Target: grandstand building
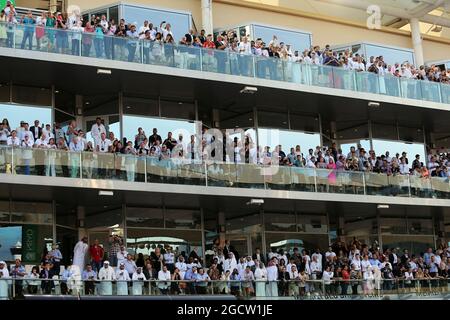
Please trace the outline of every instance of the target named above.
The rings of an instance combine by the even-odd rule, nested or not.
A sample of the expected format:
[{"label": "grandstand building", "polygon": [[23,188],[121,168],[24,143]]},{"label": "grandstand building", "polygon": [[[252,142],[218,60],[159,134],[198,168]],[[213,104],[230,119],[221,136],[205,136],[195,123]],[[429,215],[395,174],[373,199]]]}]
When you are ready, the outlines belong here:
[{"label": "grandstand building", "polygon": [[[450,81],[428,81],[333,66],[202,47],[177,45],[187,34],[212,34],[215,38],[234,33],[239,43],[247,37],[249,42],[282,43],[300,56],[314,46],[320,46],[320,53],[328,44],[337,59],[349,52],[364,58],[383,56],[386,69],[401,72],[402,65],[428,66],[435,64],[442,74],[450,74],[450,21],[447,1],[231,0],[136,0],[129,2],[70,0],[61,1],[15,0],[18,21],[31,7],[35,18],[47,10],[66,12],[78,5],[83,28],[93,15],[136,25],[137,33],[146,19],[161,31],[170,23],[175,44],[164,44],[158,49],[144,39],[82,33],[67,29],[43,29],[41,42],[36,39],[40,27],[0,20],[0,63],[0,119],[7,118],[12,130],[20,127],[20,122],[61,127],[69,147],[73,120],[94,148],[99,144],[93,136],[92,128],[99,116],[107,132],[123,143],[125,137],[134,144],[140,126],[150,139],[154,127],[164,142],[170,130],[177,141],[183,135],[184,157],[190,160],[156,163],[148,157],[117,153],[79,152],[0,146],[0,259],[12,263],[19,250],[24,266],[40,264],[44,254],[57,242],[63,257],[61,265],[70,265],[75,244],[86,235],[90,245],[97,238],[108,255],[111,235],[122,236],[128,253],[148,255],[158,246],[171,246],[175,252],[195,252],[207,263],[214,254],[214,249],[229,240],[240,256],[253,255],[258,248],[264,256],[279,250],[292,254],[294,248],[325,251],[339,240],[349,243],[355,240],[384,251],[393,248],[418,255],[429,249],[448,248],[450,241],[450,183],[448,174],[423,176],[414,172],[413,163],[417,155],[425,168],[431,162],[450,169]],[[317,146],[324,155],[332,148],[347,158],[351,147],[391,159],[405,152],[411,174],[385,174],[362,168],[341,171],[309,167],[307,163],[310,148],[317,159]],[[279,144],[286,155],[299,144],[304,166],[276,165],[276,170],[267,171],[267,164],[260,161],[267,146],[272,154]],[[216,143],[213,154],[227,151],[222,160],[202,160],[202,143]],[[187,149],[192,134],[199,151],[194,157]],[[26,35],[32,27],[31,48]],[[257,155],[252,162],[252,145]],[[246,138],[253,142],[246,150]]]}]

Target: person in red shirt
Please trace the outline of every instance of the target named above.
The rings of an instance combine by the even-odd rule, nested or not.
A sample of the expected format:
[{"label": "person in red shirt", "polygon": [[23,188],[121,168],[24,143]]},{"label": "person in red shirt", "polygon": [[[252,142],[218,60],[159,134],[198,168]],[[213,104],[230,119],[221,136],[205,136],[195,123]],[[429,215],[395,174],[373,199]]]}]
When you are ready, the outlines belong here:
[{"label": "person in red shirt", "polygon": [[208,34],[206,41],[203,43],[203,47],[206,48],[215,49],[216,47],[211,34]]},{"label": "person in red shirt", "polygon": [[91,264],[93,268],[96,272],[100,272],[99,271],[102,266],[102,262],[104,254],[104,250],[102,246],[99,245],[99,240],[95,238],[94,244],[91,245],[89,251],[90,251],[91,259]]}]

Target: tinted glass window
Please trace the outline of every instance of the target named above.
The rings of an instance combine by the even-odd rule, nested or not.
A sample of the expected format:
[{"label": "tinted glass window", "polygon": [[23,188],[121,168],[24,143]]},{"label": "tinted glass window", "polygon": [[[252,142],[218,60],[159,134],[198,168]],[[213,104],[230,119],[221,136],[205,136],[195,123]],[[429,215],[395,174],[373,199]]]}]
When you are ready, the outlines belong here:
[{"label": "tinted glass window", "polygon": [[409,63],[414,63],[414,56],[413,52],[405,50],[389,48],[381,46],[372,45],[366,44],[366,57],[368,60],[370,56],[383,56],[385,62],[392,65],[396,63],[402,63],[406,61],[411,62]]},{"label": "tinted glass window", "polygon": [[260,38],[268,44],[272,40],[274,35],[276,35],[279,43],[283,42],[287,45],[291,45],[291,49],[292,51],[296,50],[303,51],[311,46],[311,38],[310,34],[296,31],[290,31],[277,28],[270,27],[258,25],[254,25],[254,39]]}]

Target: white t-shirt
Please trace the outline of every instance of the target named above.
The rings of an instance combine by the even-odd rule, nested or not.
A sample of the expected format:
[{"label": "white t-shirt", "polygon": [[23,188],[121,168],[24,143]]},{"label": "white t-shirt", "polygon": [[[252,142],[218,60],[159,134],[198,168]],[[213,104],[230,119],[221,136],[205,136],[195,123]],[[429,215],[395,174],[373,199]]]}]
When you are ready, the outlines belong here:
[{"label": "white t-shirt", "polygon": [[103,140],[100,139],[98,143],[97,143],[99,150],[99,152],[104,153],[105,153],[109,152],[109,148],[112,144],[111,140],[107,139]]},{"label": "white t-shirt", "polygon": [[247,55],[251,54],[251,46],[250,42],[244,43],[245,42],[240,42],[238,48],[240,53],[243,54]]}]

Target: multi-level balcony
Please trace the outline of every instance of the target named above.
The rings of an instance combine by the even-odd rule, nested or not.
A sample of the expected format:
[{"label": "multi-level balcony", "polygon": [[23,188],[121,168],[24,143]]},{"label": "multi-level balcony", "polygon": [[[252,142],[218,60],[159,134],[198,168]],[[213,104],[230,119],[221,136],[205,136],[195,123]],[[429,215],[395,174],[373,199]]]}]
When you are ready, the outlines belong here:
[{"label": "multi-level balcony", "polygon": [[450,85],[433,82],[394,77],[389,75],[383,76],[367,72],[358,72],[341,68],[317,65],[303,64],[277,59],[251,55],[242,55],[234,52],[157,43],[152,41],[103,36],[92,33],[80,33],[71,31],[51,29],[46,28],[40,44],[36,43],[36,37],[31,36],[31,47],[29,41],[23,41],[25,32],[35,34],[35,27],[19,25],[1,25],[8,30],[8,38],[3,47],[60,54],[157,66],[163,66],[187,70],[209,72],[258,79],[265,79],[307,86],[332,88],[356,92],[445,104],[450,103]]},{"label": "multi-level balcony", "polygon": [[[365,201],[376,202],[380,196],[398,198],[394,202],[410,201],[414,199],[432,199],[431,204],[446,204],[450,198],[450,183],[448,178],[433,177],[425,178],[413,175],[389,175],[370,172],[344,171],[288,166],[269,166],[253,164],[192,160],[181,158],[159,160],[158,157],[103,153],[84,152],[80,153],[54,150],[1,147],[0,168],[4,181],[12,181],[16,177],[18,183],[26,183],[27,176],[45,176],[45,179],[29,179],[32,183],[54,185],[57,178],[70,178],[66,184],[97,188],[127,188],[131,185],[138,190],[142,190],[142,184],[150,184],[156,186],[164,183],[170,192],[219,194],[228,195],[235,193],[242,195],[245,189],[251,189],[254,195],[269,196],[273,195],[290,198],[295,197],[296,192],[314,193],[319,196],[325,194],[356,195],[358,201],[367,196]],[[369,196],[378,196],[372,200]],[[129,182],[124,185],[119,182]],[[283,194],[278,191],[289,192]]]}]

